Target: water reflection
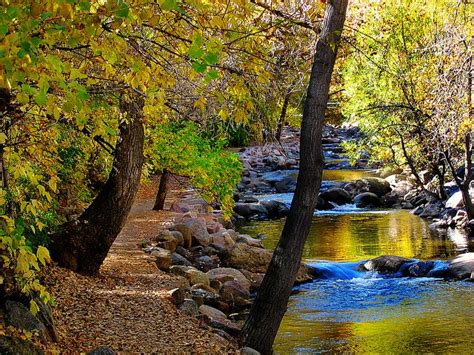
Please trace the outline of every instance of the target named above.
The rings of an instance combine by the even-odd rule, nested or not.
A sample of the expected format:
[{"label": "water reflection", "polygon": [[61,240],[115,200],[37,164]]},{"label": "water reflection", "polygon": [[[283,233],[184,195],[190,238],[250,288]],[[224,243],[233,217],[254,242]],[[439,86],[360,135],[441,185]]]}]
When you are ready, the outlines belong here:
[{"label": "water reflection", "polygon": [[[300,292],[291,297],[288,309],[281,326],[273,348],[279,354],[315,352],[384,353],[436,353],[440,352],[473,353],[474,345],[474,329],[471,324],[474,317],[474,284],[466,282],[449,282],[427,278],[405,278],[391,279],[357,277],[344,280],[317,280],[313,283],[300,286]],[[473,249],[473,244],[460,232],[439,233],[429,228],[427,222],[403,210],[343,214],[315,214],[302,259],[308,262],[322,260],[338,262],[357,261],[388,254],[425,259],[449,259],[458,254]],[[271,249],[275,248],[285,220],[253,222],[240,230],[251,235],[265,234],[264,245]]]},{"label": "water reflection", "polygon": [[[303,255],[303,260],[357,261],[387,254],[426,259],[447,259],[467,250],[469,245],[466,236],[459,233],[453,233],[444,235],[430,229],[427,222],[415,216],[404,210],[394,210],[381,213],[374,213],[366,212],[355,214],[318,215],[314,217]],[[273,221],[253,222],[241,228],[241,232],[255,236],[261,233],[267,237],[262,241],[267,248],[274,249],[277,243],[285,220],[275,220]]]}]

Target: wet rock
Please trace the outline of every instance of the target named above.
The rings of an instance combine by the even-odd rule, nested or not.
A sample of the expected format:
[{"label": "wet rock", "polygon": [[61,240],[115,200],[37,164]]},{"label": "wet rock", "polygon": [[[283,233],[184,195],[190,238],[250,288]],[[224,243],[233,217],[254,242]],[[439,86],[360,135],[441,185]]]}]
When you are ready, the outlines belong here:
[{"label": "wet rock", "polygon": [[454,259],[449,263],[449,271],[455,278],[460,279],[467,279],[471,277],[471,275],[474,271],[474,253],[470,252],[472,253],[467,253],[460,255]]},{"label": "wet rock", "polygon": [[320,197],[329,202],[333,202],[339,205],[344,205],[342,204],[350,203],[352,200],[351,196],[347,191],[342,188],[340,188],[334,187],[320,193]]},{"label": "wet rock", "polygon": [[199,308],[197,304],[194,300],[190,299],[185,299],[181,305],[179,306],[179,310],[192,317],[195,317],[199,315]]},{"label": "wet rock", "polygon": [[251,195],[244,195],[243,197],[242,195],[241,202],[246,203],[258,203],[259,201],[258,199]]},{"label": "wet rock", "polygon": [[334,205],[330,203],[320,196],[317,196],[316,207],[317,210],[329,210],[334,208]]},{"label": "wet rock", "polygon": [[250,290],[250,283],[246,276],[240,271],[236,269],[232,268],[216,268],[206,272],[211,282],[216,280],[222,283],[222,284],[228,281],[232,281],[237,280],[242,286],[245,290]]},{"label": "wet rock", "polygon": [[443,219],[439,220],[438,220],[430,224],[429,227],[433,229],[445,229],[449,227],[449,224],[447,220]]},{"label": "wet rock", "polygon": [[236,203],[234,207],[234,212],[243,217],[247,219],[256,218],[265,218],[268,216],[268,212],[264,206],[260,204],[256,203]]},{"label": "wet rock", "polygon": [[370,192],[359,193],[354,199],[355,206],[360,208],[371,207],[378,207],[381,205],[381,201],[379,197],[375,194]]},{"label": "wet rock", "polygon": [[428,275],[435,265],[436,264],[432,261],[421,261],[413,264],[409,266],[404,274],[407,276],[416,277],[423,277]]},{"label": "wet rock", "polygon": [[285,203],[278,201],[277,201],[271,200],[273,201],[261,201],[260,204],[264,206],[267,211],[269,219],[270,218],[281,218],[287,216],[289,212],[289,208]]},{"label": "wet rock", "polygon": [[46,340],[49,338],[48,330],[44,324],[36,317],[30,312],[29,308],[22,303],[16,301],[8,300],[5,303],[5,320],[8,325],[11,325],[18,329],[22,329],[39,335],[41,339]]},{"label": "wet rock", "polygon": [[365,271],[376,271],[382,273],[394,273],[398,272],[401,266],[406,263],[414,261],[413,259],[409,259],[397,256],[388,255],[385,255],[372,259],[360,265],[358,269]]},{"label": "wet rock", "polygon": [[167,271],[172,265],[172,263],[171,252],[165,249],[154,247],[152,253],[151,251],[150,257],[155,263],[160,270]]},{"label": "wet rock", "polygon": [[410,212],[415,215],[419,215],[423,213],[424,210],[423,207],[419,206],[417,207],[413,210]]},{"label": "wet rock", "polygon": [[295,178],[291,176],[286,176],[283,180],[279,181],[274,185],[276,192],[281,193],[283,193],[294,192],[296,188],[296,178]]}]

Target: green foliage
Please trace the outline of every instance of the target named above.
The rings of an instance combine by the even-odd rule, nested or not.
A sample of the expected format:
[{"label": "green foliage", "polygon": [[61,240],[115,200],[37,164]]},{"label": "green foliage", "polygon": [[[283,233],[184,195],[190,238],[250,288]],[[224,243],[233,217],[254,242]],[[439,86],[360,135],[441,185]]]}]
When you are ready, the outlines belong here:
[{"label": "green foliage", "polygon": [[199,134],[197,126],[191,123],[183,125],[169,123],[171,124],[159,125],[152,131],[151,137],[153,148],[150,159],[156,170],[166,169],[170,172],[175,174],[189,177],[191,183],[206,201],[219,203],[225,216],[229,217],[234,204],[233,195],[236,184],[240,181],[240,175],[242,167],[239,158],[236,154],[223,150],[225,140],[212,141],[204,138]]},{"label": "green foliage", "polygon": [[22,295],[30,298],[30,310],[35,315],[39,310],[38,304],[33,299],[38,296],[45,304],[51,304],[53,301],[46,289],[40,282],[38,275],[41,266],[46,266],[50,261],[49,251],[43,246],[39,246],[34,249],[30,246],[25,237],[25,229],[22,222],[16,222],[4,216],[0,224],[0,288],[1,296],[12,295]]}]

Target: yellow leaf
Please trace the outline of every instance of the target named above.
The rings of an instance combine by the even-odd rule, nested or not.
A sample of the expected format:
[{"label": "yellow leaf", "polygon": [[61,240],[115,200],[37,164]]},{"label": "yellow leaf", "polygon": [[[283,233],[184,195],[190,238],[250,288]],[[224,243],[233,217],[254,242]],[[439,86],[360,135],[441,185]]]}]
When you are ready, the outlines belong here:
[{"label": "yellow leaf", "polygon": [[40,264],[45,265],[51,261],[50,255],[48,249],[43,246],[39,246],[36,255],[37,253],[38,260],[42,263]]},{"label": "yellow leaf", "polygon": [[36,315],[40,310],[38,305],[34,300],[30,300],[30,310],[33,315]]},{"label": "yellow leaf", "polygon": [[5,133],[4,132],[0,132],[0,144],[5,144],[6,140],[7,140],[7,137]]}]

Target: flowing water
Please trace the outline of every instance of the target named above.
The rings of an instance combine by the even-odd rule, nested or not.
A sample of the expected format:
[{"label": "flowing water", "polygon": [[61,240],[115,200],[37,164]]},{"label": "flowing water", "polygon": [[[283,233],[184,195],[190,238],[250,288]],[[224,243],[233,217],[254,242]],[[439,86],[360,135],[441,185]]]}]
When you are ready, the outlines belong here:
[{"label": "flowing water", "polygon": [[[364,260],[386,254],[423,259],[439,260],[440,265],[460,253],[474,250],[473,241],[455,230],[443,235],[429,229],[427,222],[403,210],[363,210],[347,204],[330,211],[316,212],[303,255],[303,260],[318,269],[322,276],[315,281],[297,287],[298,292],[290,298],[288,310],[284,318],[273,348],[279,354],[296,353],[344,352],[355,353],[451,353],[474,354],[474,283],[460,281],[447,281],[431,278],[392,278],[372,273],[363,273],[356,270],[359,263]],[[263,242],[266,248],[274,249],[284,224],[284,220],[270,221],[252,222],[241,228],[241,232],[255,236],[262,233],[266,236]],[[291,202],[292,194],[261,196],[261,199],[277,199],[287,202]],[[346,181],[354,179],[339,171],[333,180]]]}]

